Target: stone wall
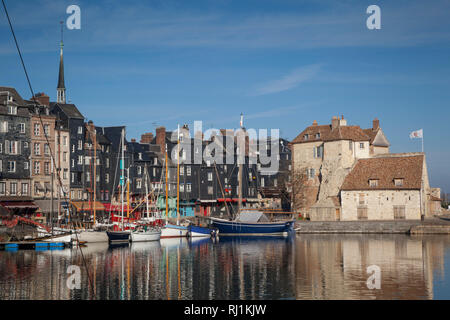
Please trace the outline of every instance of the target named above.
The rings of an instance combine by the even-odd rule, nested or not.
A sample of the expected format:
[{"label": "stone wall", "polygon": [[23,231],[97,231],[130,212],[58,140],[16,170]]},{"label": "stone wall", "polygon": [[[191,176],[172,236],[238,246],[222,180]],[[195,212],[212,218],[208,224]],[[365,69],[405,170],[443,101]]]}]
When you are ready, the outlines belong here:
[{"label": "stone wall", "polygon": [[367,208],[367,220],[394,220],[394,206],[404,206],[405,220],[421,220],[420,190],[365,190],[363,191],[341,191],[341,197],[342,209],[341,220],[346,221],[358,220],[357,211],[358,213],[358,208]]}]

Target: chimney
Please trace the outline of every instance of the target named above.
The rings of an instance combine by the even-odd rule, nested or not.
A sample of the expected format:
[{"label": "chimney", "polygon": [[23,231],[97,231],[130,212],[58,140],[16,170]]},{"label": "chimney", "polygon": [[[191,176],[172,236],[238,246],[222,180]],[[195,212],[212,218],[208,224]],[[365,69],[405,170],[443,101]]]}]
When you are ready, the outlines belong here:
[{"label": "chimney", "polygon": [[373,121],[373,130],[375,130],[379,128],[379,121],[376,117]]},{"label": "chimney", "polygon": [[319,125],[318,124],[316,120],[314,120],[312,125],[315,126]]},{"label": "chimney", "polygon": [[151,144],[151,143],[153,139],[153,133],[149,132],[151,133],[145,133],[141,135],[141,138],[140,143],[143,144]]},{"label": "chimney", "polygon": [[339,119],[335,116],[333,116],[332,119],[331,124],[332,130],[336,129],[339,125]]},{"label": "chimney", "polygon": [[33,96],[35,97],[30,100],[35,100],[40,103],[40,104],[45,106],[49,106],[50,98],[44,93],[37,93]]},{"label": "chimney", "polygon": [[135,137],[134,139],[133,137],[131,140],[132,143],[135,143],[136,141]]},{"label": "chimney", "polygon": [[161,151],[161,152],[165,152],[165,145],[166,135],[166,131],[165,127],[159,127],[157,128],[156,129],[156,144],[160,145]]},{"label": "chimney", "polygon": [[345,120],[343,114],[341,117],[341,121],[340,119],[339,124],[341,126],[346,126],[347,124],[346,118]]}]

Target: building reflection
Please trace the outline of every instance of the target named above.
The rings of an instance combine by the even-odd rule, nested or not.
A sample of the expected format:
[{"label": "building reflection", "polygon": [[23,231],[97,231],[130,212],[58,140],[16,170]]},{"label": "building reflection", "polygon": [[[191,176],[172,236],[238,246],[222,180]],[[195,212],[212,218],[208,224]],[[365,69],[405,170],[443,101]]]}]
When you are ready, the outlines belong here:
[{"label": "building reflection", "polygon": [[[295,253],[296,299],[433,299],[433,274],[435,270],[444,268],[444,249],[448,244],[448,237],[411,237],[403,235],[302,235],[297,238]],[[373,273],[367,273],[367,267],[377,265],[381,272],[381,289],[368,289],[367,280]]]},{"label": "building reflection", "polygon": [[[124,300],[133,299],[154,300],[199,299],[203,300],[226,299],[433,299],[433,282],[437,274],[444,274],[444,251],[450,244],[450,236],[412,237],[401,235],[299,235],[295,238],[271,239],[220,238],[217,242],[210,239],[164,239],[159,242],[132,244],[120,247],[110,247],[106,244],[91,244],[84,248],[71,250],[0,252],[0,299],[87,299]],[[81,271],[81,290],[70,290],[67,286],[67,268],[71,265],[78,265]],[[381,268],[381,289],[367,289],[367,266],[376,265]]]}]

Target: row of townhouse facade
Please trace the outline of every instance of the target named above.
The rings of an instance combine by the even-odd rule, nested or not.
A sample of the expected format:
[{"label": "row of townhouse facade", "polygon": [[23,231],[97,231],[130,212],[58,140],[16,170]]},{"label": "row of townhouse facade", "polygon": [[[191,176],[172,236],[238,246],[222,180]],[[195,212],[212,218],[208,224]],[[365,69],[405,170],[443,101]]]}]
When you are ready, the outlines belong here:
[{"label": "row of townhouse facade", "polygon": [[[87,121],[76,105],[65,101],[51,102],[47,95],[40,93],[28,100],[23,99],[14,88],[0,87],[0,163],[1,167],[0,186],[0,201],[16,212],[37,213],[47,220],[52,212],[62,220],[67,209],[71,208],[92,218],[92,210],[105,213],[117,209],[122,200],[120,186],[122,149],[121,142],[124,133],[124,171],[129,183],[129,194],[131,210],[141,205],[137,212],[144,214],[143,200],[148,196],[157,209],[165,213],[166,205],[165,201],[166,195],[170,198],[169,215],[176,216],[176,199],[179,199],[178,207],[182,215],[225,215],[234,213],[239,199],[236,135],[225,130],[214,134],[206,140],[199,134],[190,134],[187,124],[180,130],[182,138],[178,142],[177,131],[168,131],[163,127],[157,128],[155,133],[144,133],[138,143],[135,139],[127,140],[125,126],[109,127],[95,126],[92,121]],[[290,151],[287,140],[274,140],[267,143],[269,155],[272,148],[277,148],[277,157],[273,159],[281,164],[278,170],[263,175],[264,167],[256,156],[257,161],[250,164],[249,138],[246,142],[245,164],[241,167],[242,177],[242,202],[249,207],[264,202],[268,206],[289,209],[290,165]],[[215,155],[210,159],[204,155],[211,154]],[[176,149],[180,148],[178,161]],[[198,162],[199,153],[203,157]]]}]

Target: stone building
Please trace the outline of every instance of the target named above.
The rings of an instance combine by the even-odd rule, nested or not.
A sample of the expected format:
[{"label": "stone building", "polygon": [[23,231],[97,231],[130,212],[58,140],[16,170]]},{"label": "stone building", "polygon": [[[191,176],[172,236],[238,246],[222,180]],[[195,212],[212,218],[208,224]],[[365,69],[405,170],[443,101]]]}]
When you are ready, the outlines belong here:
[{"label": "stone building", "polygon": [[389,143],[380,127],[378,119],[374,119],[372,129],[362,129],[358,126],[347,125],[346,119],[334,116],[329,125],[319,125],[316,121],[304,130],[291,142],[293,171],[292,178],[293,203],[294,209],[315,220],[332,220],[339,219],[340,211],[338,199],[341,185],[357,159],[368,158],[376,154],[389,153]]},{"label": "stone building", "polygon": [[341,188],[341,199],[342,209],[341,220],[345,221],[352,220],[415,220],[431,216],[429,205],[430,191],[425,155],[421,153],[412,153],[410,154],[392,154],[380,155],[367,159],[359,159],[352,170],[347,176]]}]

